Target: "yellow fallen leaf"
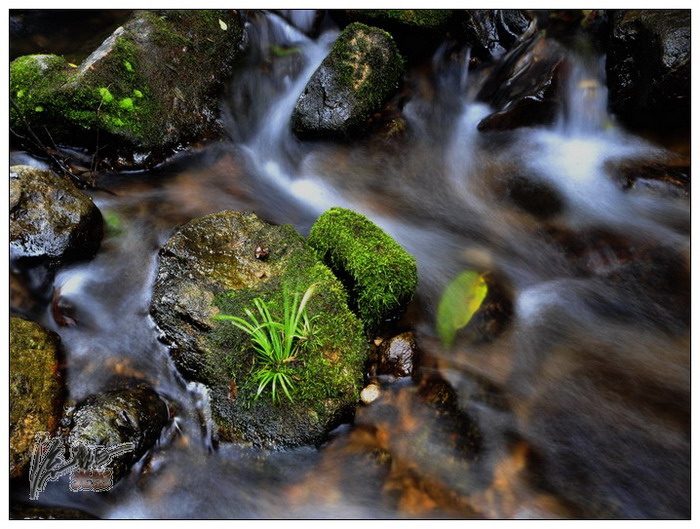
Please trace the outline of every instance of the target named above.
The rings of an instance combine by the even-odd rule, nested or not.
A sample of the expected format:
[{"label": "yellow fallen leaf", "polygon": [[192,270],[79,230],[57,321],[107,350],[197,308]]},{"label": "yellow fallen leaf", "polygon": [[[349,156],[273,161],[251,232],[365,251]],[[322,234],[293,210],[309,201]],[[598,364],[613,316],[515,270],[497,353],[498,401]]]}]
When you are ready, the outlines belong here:
[{"label": "yellow fallen leaf", "polygon": [[228,28],[227,24],[223,21],[220,18],[218,21],[220,26],[223,31],[226,31]]},{"label": "yellow fallen leaf", "polygon": [[436,318],[436,329],[444,347],[449,348],[452,344],[457,331],[467,325],[473,316],[480,307],[487,294],[488,290],[483,274],[473,271],[463,271],[450,282],[444,290],[438,306]]}]

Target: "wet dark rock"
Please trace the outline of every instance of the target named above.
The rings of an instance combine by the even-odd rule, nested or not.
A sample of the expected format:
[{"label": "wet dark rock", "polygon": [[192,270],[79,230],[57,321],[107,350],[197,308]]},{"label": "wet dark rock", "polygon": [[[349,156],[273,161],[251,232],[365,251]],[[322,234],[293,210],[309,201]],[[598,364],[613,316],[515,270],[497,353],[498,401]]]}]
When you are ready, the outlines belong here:
[{"label": "wet dark rock", "polygon": [[[347,295],[341,284],[292,227],[268,225],[252,213],[226,211],[193,220],[176,232],[162,248],[151,311],[167,342],[176,365],[187,379],[200,381],[209,388],[213,416],[220,440],[247,443],[263,447],[276,448],[322,442],[331,430],[352,413],[358,401],[367,349],[361,323],[347,308]],[[281,319],[284,289],[303,294],[311,284],[318,284],[307,306],[315,330],[312,347],[302,348],[300,360],[289,364],[296,379],[293,403],[283,396],[281,402],[271,403],[269,388],[256,400],[257,384],[253,379],[255,371],[254,356],[249,337],[226,321],[213,320],[219,314],[244,316],[257,296],[267,303],[272,314]],[[261,246],[270,250],[265,259],[257,258]]]},{"label": "wet dark rock", "polygon": [[518,39],[528,28],[531,22],[531,18],[527,12],[520,10],[462,10],[455,15],[459,20],[460,31],[472,51],[472,55],[483,61],[489,61],[503,55],[516,43]]},{"label": "wet dark rock", "polygon": [[391,36],[383,30],[358,23],[352,23],[340,34],[329,54],[314,73],[298,100],[292,116],[292,126],[296,135],[303,138],[332,137],[344,137],[363,130],[374,113],[378,111],[398,87],[403,71],[403,60]]},{"label": "wet dark rock", "polygon": [[648,192],[657,195],[675,197],[689,197],[690,191],[690,162],[686,159],[678,159],[674,160],[630,160],[606,164],[606,168],[611,177],[625,190],[632,192]]},{"label": "wet dark rock", "polygon": [[405,332],[391,338],[383,342],[380,347],[380,359],[377,374],[382,375],[392,375],[396,377],[407,377],[413,375],[414,359],[417,350],[417,346],[413,332]]},{"label": "wet dark rock", "polygon": [[553,123],[558,115],[562,104],[559,93],[561,70],[564,63],[565,49],[555,41],[537,34],[524,39],[514,48],[499,60],[488,75],[476,98],[487,103],[497,111],[482,120],[478,126],[479,131],[508,130],[528,126],[548,125]]},{"label": "wet dark rock", "polygon": [[331,15],[342,27],[352,22],[359,22],[385,30],[392,35],[401,51],[407,55],[410,59],[422,57],[431,54],[437,45],[444,40],[445,34],[453,25],[454,19],[454,11],[445,9],[439,10],[421,9],[417,10],[405,9],[398,10],[382,9],[363,9],[361,10],[338,10],[331,11]]},{"label": "wet dark rock", "polygon": [[59,423],[63,398],[63,385],[59,369],[59,358],[60,338],[54,333],[44,329],[39,324],[14,317],[10,317],[10,367],[9,388],[10,410],[10,477],[20,477],[27,469],[30,460],[36,434],[40,432],[54,433]]},{"label": "wet dark rock", "polygon": [[95,520],[99,518],[80,510],[61,507],[52,507],[11,503],[10,506],[10,519],[17,520]]},{"label": "wet dark rock", "polygon": [[167,405],[156,392],[145,384],[141,383],[131,387],[126,385],[100,394],[91,396],[79,403],[71,413],[68,440],[69,448],[80,442],[87,446],[96,446],[109,447],[129,442],[135,445],[135,449],[114,458],[108,466],[112,471],[115,482],[156,443],[163,428],[169,419],[169,415]]},{"label": "wet dark rock", "polygon": [[[78,66],[55,55],[35,55],[19,57],[11,64],[11,92],[14,102],[11,119],[13,129],[24,135],[30,128],[49,146],[53,141],[94,150],[97,139],[114,154],[132,155],[133,149],[157,158],[186,143],[220,134],[217,93],[223,80],[230,71],[244,41],[241,16],[234,10],[137,11],[129,21],[119,28]],[[51,137],[44,135],[44,126]]]},{"label": "wet dark rock", "polygon": [[10,294],[10,308],[12,315],[23,315],[30,314],[36,306],[36,302],[31,293],[24,279],[17,273],[11,270],[10,273],[9,290]]},{"label": "wet dark rock", "polygon": [[91,258],[96,254],[102,238],[103,226],[101,213],[89,197],[80,192],[71,182],[50,172],[27,166],[15,166],[10,169],[10,254],[12,259],[29,259],[43,262],[52,267],[78,260]]},{"label": "wet dark rock", "polygon": [[606,65],[609,90],[610,109],[623,123],[633,126],[676,128],[681,124],[690,124],[690,10],[621,10],[613,14],[609,46]]}]

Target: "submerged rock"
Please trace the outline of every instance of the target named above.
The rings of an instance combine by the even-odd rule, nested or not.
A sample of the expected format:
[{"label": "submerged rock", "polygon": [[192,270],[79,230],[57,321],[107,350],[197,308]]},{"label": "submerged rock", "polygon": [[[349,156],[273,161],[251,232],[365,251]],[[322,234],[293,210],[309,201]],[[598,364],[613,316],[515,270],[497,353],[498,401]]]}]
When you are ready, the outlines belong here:
[{"label": "submerged rock", "polygon": [[[200,381],[209,388],[213,416],[220,440],[251,443],[257,446],[274,448],[322,442],[330,430],[351,415],[358,401],[367,346],[361,324],[347,306],[347,296],[341,284],[292,227],[268,225],[252,213],[225,211],[193,220],[175,233],[162,248],[151,311],[172,350],[174,362],[187,379]],[[313,336],[298,354],[298,358],[285,366],[293,380],[292,403],[283,394],[280,402],[272,403],[269,387],[256,399],[258,383],[254,378],[259,369],[249,336],[226,321],[218,321],[213,318],[221,314],[245,317],[245,309],[254,309],[253,300],[259,297],[266,303],[275,320],[283,321],[284,290],[302,295],[312,285],[316,285],[306,309],[312,321]]]},{"label": "submerged rock", "polygon": [[139,11],[125,24],[117,29],[105,42],[78,66],[54,55],[34,55],[19,57],[10,65],[10,90],[14,104],[10,118],[13,129],[23,134],[30,128],[43,139],[44,126],[49,131],[52,141],[44,141],[49,146],[55,141],[93,149],[97,138],[111,149],[120,145],[127,154],[135,148],[145,152],[169,149],[219,132],[217,90],[226,74],[230,72],[243,40],[243,26],[240,16],[234,11]]},{"label": "submerged rock", "polygon": [[14,317],[10,317],[10,373],[9,382],[10,416],[9,438],[10,458],[10,477],[20,477],[25,471],[29,464],[36,434],[42,432],[52,433],[58,428],[63,397],[63,388],[59,368],[59,356],[60,338],[54,333],[44,329],[39,324]]},{"label": "submerged rock", "polygon": [[548,220],[562,213],[565,208],[565,198],[551,185],[536,176],[517,173],[510,173],[493,184],[498,198],[503,198],[521,210],[541,220]]},{"label": "submerged rock", "polygon": [[680,124],[690,124],[690,67],[691,61],[690,38],[690,10],[622,10],[613,15],[608,54],[606,63],[611,111],[626,123],[636,126],[676,127]]},{"label": "submerged rock", "polygon": [[308,239],[310,245],[316,249],[319,255],[347,285],[353,307],[368,329],[376,327],[386,319],[397,315],[404,310],[414,295],[417,284],[417,269],[415,259],[379,227],[364,216],[351,210],[335,207],[322,214],[311,228]]},{"label": "submerged rock", "polygon": [[112,470],[114,482],[124,475],[131,466],[141,458],[146,451],[156,443],[163,428],[169,419],[168,407],[154,390],[144,384],[139,384],[133,387],[125,386],[96,395],[91,396],[78,404],[70,416],[70,432],[68,436],[68,444],[71,448],[80,442],[87,446],[96,446],[109,447],[129,442],[135,445],[135,449],[113,459],[107,467]]},{"label": "submerged rock", "polygon": [[403,72],[403,60],[391,36],[383,30],[358,23],[352,23],[340,34],[329,54],[314,73],[297,101],[292,117],[292,127],[297,136],[304,138],[325,137],[343,137],[357,132],[366,126],[368,119],[379,110],[398,86]]},{"label": "submerged rock", "polygon": [[50,172],[27,166],[15,166],[10,169],[10,253],[12,259],[27,259],[40,260],[51,266],[56,266],[77,260],[90,258],[95,255],[99,247],[103,232],[102,214],[89,197],[80,192],[71,182]]}]

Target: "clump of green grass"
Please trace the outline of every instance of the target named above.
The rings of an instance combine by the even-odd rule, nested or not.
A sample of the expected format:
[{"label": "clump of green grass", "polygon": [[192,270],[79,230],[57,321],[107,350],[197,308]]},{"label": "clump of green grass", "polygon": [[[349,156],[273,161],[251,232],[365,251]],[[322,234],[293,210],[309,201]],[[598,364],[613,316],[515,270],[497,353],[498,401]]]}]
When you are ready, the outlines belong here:
[{"label": "clump of green grass", "polygon": [[254,298],[253,303],[255,311],[245,308],[247,318],[231,315],[216,315],[216,319],[231,321],[234,326],[250,336],[255,352],[255,358],[258,365],[252,376],[252,380],[258,383],[255,399],[257,400],[269,385],[273,402],[280,402],[280,388],[290,402],[294,402],[293,395],[297,378],[293,374],[292,363],[296,360],[301,348],[313,336],[312,319],[307,315],[306,306],[314,291],[315,284],[309,287],[300,300],[297,292],[291,300],[286,289],[283,296],[284,312],[282,322],[276,321],[270,311],[267,303],[261,298]]}]

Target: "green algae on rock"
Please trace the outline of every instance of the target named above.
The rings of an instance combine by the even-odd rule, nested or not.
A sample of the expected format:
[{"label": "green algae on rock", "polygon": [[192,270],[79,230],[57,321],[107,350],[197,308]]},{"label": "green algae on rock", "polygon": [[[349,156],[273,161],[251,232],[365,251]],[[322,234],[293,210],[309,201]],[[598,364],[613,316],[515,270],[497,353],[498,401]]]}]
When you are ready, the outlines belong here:
[{"label": "green algae on rock", "polygon": [[[10,94],[15,104],[10,111],[11,127],[23,134],[28,126],[41,135],[45,126],[54,140],[94,148],[97,130],[103,134],[102,142],[117,141],[148,151],[167,148],[218,133],[216,92],[223,78],[230,72],[243,41],[243,26],[240,16],[234,11],[176,11],[138,11],[129,22],[116,30],[105,42],[77,67],[54,55],[33,55],[16,58],[10,65]],[[225,21],[225,31],[219,22]]]},{"label": "green algae on rock", "polygon": [[397,88],[403,74],[404,62],[390,34],[381,29],[353,22],[339,35],[330,52],[313,75],[298,100],[292,116],[292,128],[299,137],[343,137],[357,132],[363,128],[373,113],[377,112]]},{"label": "green algae on rock", "polygon": [[[342,285],[292,227],[268,225],[252,213],[225,211],[193,220],[176,232],[162,248],[151,310],[154,318],[172,348],[173,359],[185,378],[203,383],[209,390],[212,413],[221,440],[246,443],[269,448],[289,447],[322,442],[329,431],[352,414],[357,403],[368,349],[361,323],[347,307],[347,295]],[[226,321],[215,320],[214,315],[223,314],[244,316],[245,308],[251,308],[255,298],[262,298],[275,318],[282,318],[284,289],[302,294],[313,284],[317,286],[307,306],[308,316],[313,319],[313,336],[292,366],[291,374],[297,378],[293,402],[272,403],[269,398],[253,399],[258,385],[251,379],[255,370],[254,355],[249,336]]]},{"label": "green algae on rock", "polygon": [[417,285],[417,269],[415,259],[379,227],[364,216],[348,209],[334,207],[322,214],[311,228],[308,239],[309,244],[316,249],[320,257],[340,277],[346,282],[355,310],[368,329],[374,328],[384,320],[395,315],[404,309],[413,296]]},{"label": "green algae on rock", "polygon": [[15,317],[10,317],[10,381],[9,385],[10,413],[10,477],[20,477],[28,467],[36,434],[40,432],[54,433],[60,419],[63,390],[59,368],[59,355],[60,339],[55,333],[44,329],[38,324]]}]

